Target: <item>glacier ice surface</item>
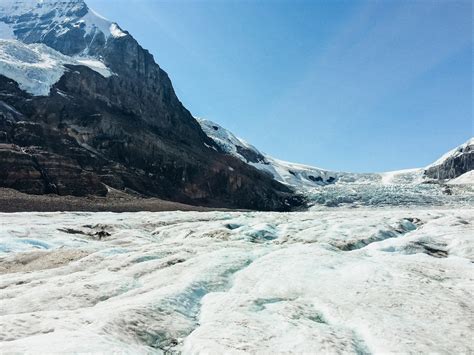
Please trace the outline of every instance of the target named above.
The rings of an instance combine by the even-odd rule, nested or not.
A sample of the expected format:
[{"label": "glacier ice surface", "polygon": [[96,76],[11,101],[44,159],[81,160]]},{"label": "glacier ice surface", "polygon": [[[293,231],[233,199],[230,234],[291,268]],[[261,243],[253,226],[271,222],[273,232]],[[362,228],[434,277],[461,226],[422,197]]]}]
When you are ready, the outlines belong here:
[{"label": "glacier ice surface", "polygon": [[291,213],[225,212],[101,213],[28,213],[0,214],[0,339],[2,352],[92,352],[159,353],[174,351],[188,353],[370,353],[472,353],[474,244],[473,233],[474,209],[466,208],[329,209],[322,211]]}]

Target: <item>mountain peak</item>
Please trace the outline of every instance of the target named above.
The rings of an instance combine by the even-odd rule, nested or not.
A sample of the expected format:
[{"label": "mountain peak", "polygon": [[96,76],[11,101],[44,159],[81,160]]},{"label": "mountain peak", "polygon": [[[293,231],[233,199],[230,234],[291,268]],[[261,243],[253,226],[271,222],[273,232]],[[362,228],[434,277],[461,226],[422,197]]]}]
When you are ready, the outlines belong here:
[{"label": "mountain peak", "polygon": [[3,0],[0,5],[0,37],[5,39],[17,39],[25,43],[43,43],[50,47],[55,49],[64,54],[69,55],[88,54],[96,48],[104,46],[109,37],[118,37],[127,35],[116,24],[99,15],[87,6],[83,0]]},{"label": "mountain peak", "polygon": [[36,18],[44,18],[55,15],[61,15],[61,14],[73,16],[84,15],[88,10],[86,3],[82,0],[3,0],[0,6],[0,12],[4,15],[8,15],[8,17],[26,16],[31,19]]}]

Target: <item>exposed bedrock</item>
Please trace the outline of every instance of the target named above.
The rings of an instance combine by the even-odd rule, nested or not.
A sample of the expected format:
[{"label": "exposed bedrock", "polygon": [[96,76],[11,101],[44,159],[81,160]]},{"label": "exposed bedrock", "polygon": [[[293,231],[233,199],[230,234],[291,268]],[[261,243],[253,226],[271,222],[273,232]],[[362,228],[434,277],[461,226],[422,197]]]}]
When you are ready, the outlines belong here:
[{"label": "exposed bedrock", "polygon": [[425,170],[425,175],[431,178],[436,179],[443,180],[455,178],[465,173],[474,169],[474,139],[464,145],[459,147],[457,151],[442,162],[441,164],[432,166]]},{"label": "exposed bedrock", "polygon": [[[172,104],[177,106],[162,108],[155,104],[161,99],[166,107],[171,99],[165,95],[159,99],[148,98],[142,108],[129,100],[139,100],[142,95],[132,82],[116,76],[107,79],[84,66],[71,66],[68,71],[52,89],[48,97],[31,96],[20,90],[15,82],[0,76],[0,168],[0,186],[34,194],[53,193],[79,196],[92,195],[105,195],[107,191],[105,184],[114,188],[133,190],[145,196],[154,196],[177,201],[195,204],[267,210],[288,210],[303,203],[302,198],[294,194],[290,189],[234,158],[221,152],[204,134],[199,126],[179,102]],[[135,99],[126,93],[137,90]]]},{"label": "exposed bedrock", "polygon": [[[101,60],[114,74],[107,78],[84,66],[68,65],[66,72],[52,88],[49,96],[32,96],[19,89],[16,81],[0,76],[0,143],[4,143],[0,154],[0,166],[5,168],[0,177],[0,187],[8,187],[35,194],[52,193],[81,196],[90,194],[103,195],[107,193],[106,185],[119,189],[181,202],[211,206],[244,208],[263,210],[287,210],[304,204],[303,198],[297,195],[289,188],[233,157],[226,154],[203,132],[199,124],[177,98],[168,75],[158,65],[151,54],[141,46],[130,34],[92,12],[82,0],[59,1],[49,0],[28,11],[28,2],[17,2],[27,12],[23,13],[16,7],[0,14],[0,21],[11,27],[16,38],[25,43],[42,43],[68,56],[85,55]],[[111,35],[114,28],[120,35]]]}]

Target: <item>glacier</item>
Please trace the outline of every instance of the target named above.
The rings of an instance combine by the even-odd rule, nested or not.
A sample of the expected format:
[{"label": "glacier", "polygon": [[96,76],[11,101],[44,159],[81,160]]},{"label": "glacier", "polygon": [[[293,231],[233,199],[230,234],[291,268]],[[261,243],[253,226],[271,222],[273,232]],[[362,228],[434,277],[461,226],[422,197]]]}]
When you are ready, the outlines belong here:
[{"label": "glacier", "polygon": [[[231,132],[217,123],[203,118],[196,118],[204,132],[225,152],[262,171],[266,172],[277,181],[297,189],[303,193],[311,192],[316,188],[331,185],[372,185],[376,186],[399,185],[410,186],[434,182],[424,174],[427,169],[441,165],[449,159],[453,159],[469,152],[474,148],[474,137],[470,138],[467,142],[449,151],[433,163],[425,167],[377,173],[355,173],[340,171],[333,171],[316,167],[279,160],[261,151],[241,138],[237,137]],[[467,180],[463,180],[467,184],[471,183]]]},{"label": "glacier", "polygon": [[66,70],[70,70],[64,65],[82,65],[88,67],[101,75],[105,77],[109,77],[113,74],[111,70],[106,67],[104,63],[97,59],[91,57],[83,56],[72,57],[66,56],[43,44],[25,44],[17,40],[10,40],[0,39],[0,74],[17,82],[21,89],[35,96],[48,96],[52,86],[59,81]]},{"label": "glacier", "polygon": [[0,336],[2,352],[58,352],[183,353],[187,354],[244,353],[470,353],[474,351],[472,336],[474,239],[472,234],[473,208],[440,208],[436,209],[398,208],[382,209],[368,208],[352,209],[336,208],[323,211],[284,213],[235,212],[87,213],[20,213],[0,215],[0,283],[1,293]]},{"label": "glacier", "polygon": [[283,161],[268,155],[213,121],[201,118],[196,118],[204,132],[225,152],[262,171],[266,172],[278,182],[288,185],[307,197],[310,209],[315,210],[324,209],[328,207],[383,207],[404,206],[417,207],[450,206],[457,207],[474,205],[474,187],[471,170],[456,178],[446,181],[431,178],[425,175],[426,170],[443,164],[448,160],[459,157],[464,154],[470,154],[474,146],[474,138],[446,153],[435,162],[425,167],[378,173],[357,173],[333,171],[311,166]]},{"label": "glacier", "polygon": [[[451,151],[427,167],[380,173],[355,173],[334,171],[279,160],[269,155],[212,121],[197,118],[202,129],[218,146],[204,145],[208,150],[221,150],[266,173],[275,180],[293,188],[308,199],[309,210],[289,213],[240,211],[135,213],[41,212],[0,214],[0,352],[6,353],[243,354],[292,353],[417,354],[422,353],[473,354],[474,304],[474,176],[472,170],[445,182],[425,177],[425,171],[465,154],[466,148],[474,145],[473,139]],[[16,81],[22,89],[35,96],[48,95],[52,87],[72,65],[86,66],[105,77],[115,76],[95,49],[129,34],[117,25],[89,9],[82,0],[0,0],[0,74]],[[68,48],[53,39],[72,38],[62,42],[84,45]],[[13,106],[0,102],[10,112],[16,113]]]}]

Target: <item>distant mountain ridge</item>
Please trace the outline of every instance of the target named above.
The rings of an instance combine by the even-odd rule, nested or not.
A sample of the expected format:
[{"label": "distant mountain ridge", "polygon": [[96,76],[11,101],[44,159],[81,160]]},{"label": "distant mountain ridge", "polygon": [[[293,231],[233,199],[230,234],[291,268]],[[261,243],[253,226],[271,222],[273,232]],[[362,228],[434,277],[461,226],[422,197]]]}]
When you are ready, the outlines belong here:
[{"label": "distant mountain ridge", "polygon": [[258,170],[223,152],[202,130],[200,126],[176,96],[170,79],[154,60],[153,56],[130,35],[116,24],[97,15],[81,0],[1,0],[0,6],[0,61],[0,186],[35,194],[55,193],[61,195],[107,194],[107,187],[181,202],[212,206],[272,210],[287,210],[303,204],[303,198],[295,194],[291,188],[277,182]]},{"label": "distant mountain ridge", "polygon": [[[435,162],[424,168],[411,169],[381,173],[355,173],[331,171],[315,167],[278,160],[260,151],[252,145],[236,136],[231,132],[214,122],[204,119],[197,119],[205,133],[224,151],[257,168],[272,176],[275,180],[301,190],[310,188],[338,183],[351,183],[360,184],[368,183],[391,184],[406,184],[436,181],[448,181],[456,178],[474,169],[474,138],[448,152]],[[459,181],[468,181],[464,179]]]}]

